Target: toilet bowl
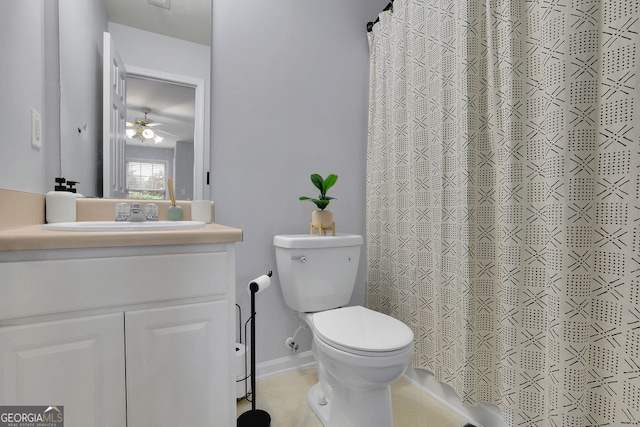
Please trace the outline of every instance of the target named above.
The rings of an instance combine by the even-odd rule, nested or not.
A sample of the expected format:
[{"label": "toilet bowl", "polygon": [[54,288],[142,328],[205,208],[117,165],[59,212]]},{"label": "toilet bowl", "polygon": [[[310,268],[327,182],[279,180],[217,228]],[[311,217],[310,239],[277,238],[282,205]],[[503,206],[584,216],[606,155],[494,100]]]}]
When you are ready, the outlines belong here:
[{"label": "toilet bowl", "polygon": [[385,427],[393,426],[390,385],[402,376],[413,353],[413,333],[405,324],[391,317],[360,306],[351,306],[302,316],[313,332],[313,352],[318,364],[319,381],[309,392],[308,403],[325,427],[350,426]]},{"label": "toilet bowl", "polygon": [[276,260],[281,287],[286,304],[295,311],[309,327],[313,335],[312,350],[318,364],[319,382],[311,388],[308,395],[308,404],[325,427],[393,427],[390,385],[403,374],[413,353],[413,334],[410,328],[400,321],[389,316],[361,306],[347,306],[355,283],[362,237],[348,234],[337,236],[313,236],[305,235],[275,236]]}]

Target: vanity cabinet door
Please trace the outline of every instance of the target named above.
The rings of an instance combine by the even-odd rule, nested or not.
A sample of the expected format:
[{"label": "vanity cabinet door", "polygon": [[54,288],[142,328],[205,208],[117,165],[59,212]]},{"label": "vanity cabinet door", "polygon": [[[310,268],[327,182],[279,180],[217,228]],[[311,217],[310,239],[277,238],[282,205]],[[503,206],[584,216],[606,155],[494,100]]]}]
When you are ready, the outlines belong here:
[{"label": "vanity cabinet door", "polygon": [[232,314],[228,299],[209,302],[126,312],[125,319],[128,420],[128,427],[194,426],[227,427],[235,424],[235,406],[232,400],[234,383],[232,364],[234,349],[231,320]]},{"label": "vanity cabinet door", "polygon": [[64,405],[64,427],[111,426],[126,427],[126,407],[124,367],[124,336],[123,313],[111,314],[31,324],[22,326],[10,326],[0,327],[0,405]]}]

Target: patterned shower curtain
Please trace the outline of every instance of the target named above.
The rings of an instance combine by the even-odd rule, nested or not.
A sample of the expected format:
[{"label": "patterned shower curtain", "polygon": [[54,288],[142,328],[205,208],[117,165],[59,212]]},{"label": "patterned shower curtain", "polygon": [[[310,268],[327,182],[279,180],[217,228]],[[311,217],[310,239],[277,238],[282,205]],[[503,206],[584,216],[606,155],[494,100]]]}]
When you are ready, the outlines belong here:
[{"label": "patterned shower curtain", "polygon": [[639,0],[395,0],[392,11],[383,12],[369,34],[371,62],[369,136],[367,158],[367,206],[368,306],[402,320],[414,330],[416,351],[412,365],[433,372],[436,379],[452,386],[467,405],[486,401],[500,406],[510,426],[621,426],[640,425],[640,99],[639,95],[640,11]]}]

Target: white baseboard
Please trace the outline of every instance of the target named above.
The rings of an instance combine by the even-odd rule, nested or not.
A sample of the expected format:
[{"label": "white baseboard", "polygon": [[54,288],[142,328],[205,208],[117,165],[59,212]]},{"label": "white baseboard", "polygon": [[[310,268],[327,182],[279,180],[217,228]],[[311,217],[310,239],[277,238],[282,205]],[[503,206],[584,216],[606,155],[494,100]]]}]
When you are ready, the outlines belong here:
[{"label": "white baseboard", "polygon": [[259,363],[256,366],[256,380],[259,380],[287,372],[296,369],[307,367],[315,364],[316,363],[311,350],[287,356]]}]

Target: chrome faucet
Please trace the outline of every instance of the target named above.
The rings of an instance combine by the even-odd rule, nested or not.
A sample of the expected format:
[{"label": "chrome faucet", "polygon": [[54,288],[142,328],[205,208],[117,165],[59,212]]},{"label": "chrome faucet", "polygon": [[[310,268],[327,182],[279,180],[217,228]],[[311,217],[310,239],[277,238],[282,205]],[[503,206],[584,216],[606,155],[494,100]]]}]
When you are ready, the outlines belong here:
[{"label": "chrome faucet", "polygon": [[129,215],[128,221],[133,222],[141,222],[145,221],[145,218],[142,211],[141,205],[138,203],[133,203],[131,204],[131,208],[130,217]]},{"label": "chrome faucet", "polygon": [[130,204],[126,203],[118,203],[116,206],[116,217],[115,221],[143,222],[146,221],[158,221],[158,215],[159,207],[154,203],[146,203],[144,206],[144,213],[140,203],[134,203]]}]

